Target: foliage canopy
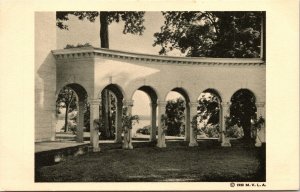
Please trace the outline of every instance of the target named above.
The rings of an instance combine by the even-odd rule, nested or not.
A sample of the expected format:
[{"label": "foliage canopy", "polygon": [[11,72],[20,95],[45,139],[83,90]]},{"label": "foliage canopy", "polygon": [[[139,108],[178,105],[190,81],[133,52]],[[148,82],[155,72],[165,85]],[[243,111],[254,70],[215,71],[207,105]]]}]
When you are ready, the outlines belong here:
[{"label": "foliage canopy", "polygon": [[154,34],[155,40],[153,46],[159,45],[161,48],[159,54],[164,54],[175,49],[179,49],[182,53],[186,53],[187,56],[196,57],[226,57],[231,58],[235,57],[244,58],[255,58],[260,56],[261,30],[261,24],[263,12],[213,12],[196,12],[193,11],[189,12],[162,12],[165,20],[160,32]]}]

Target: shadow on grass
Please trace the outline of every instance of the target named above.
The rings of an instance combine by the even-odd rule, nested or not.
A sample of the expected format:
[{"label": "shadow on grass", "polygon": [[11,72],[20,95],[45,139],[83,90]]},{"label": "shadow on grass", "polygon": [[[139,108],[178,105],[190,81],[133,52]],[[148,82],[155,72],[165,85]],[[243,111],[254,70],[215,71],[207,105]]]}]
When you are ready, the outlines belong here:
[{"label": "shadow on grass", "polygon": [[80,156],[67,158],[66,160],[58,164],[36,168],[36,182],[226,182],[233,181],[264,182],[266,173],[265,164],[265,145],[261,148],[247,147],[238,147],[224,148],[214,145],[201,145],[198,147],[188,147],[179,145],[171,147],[169,143],[168,148],[161,149],[153,147],[139,148],[132,150],[113,149],[98,153],[90,153]]}]

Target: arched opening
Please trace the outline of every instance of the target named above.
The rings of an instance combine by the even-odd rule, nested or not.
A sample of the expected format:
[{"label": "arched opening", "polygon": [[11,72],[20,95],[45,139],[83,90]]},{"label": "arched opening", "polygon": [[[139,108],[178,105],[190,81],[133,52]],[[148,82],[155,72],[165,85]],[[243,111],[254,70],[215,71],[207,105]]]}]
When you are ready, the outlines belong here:
[{"label": "arched opening", "polygon": [[101,124],[99,132],[100,132],[100,140],[114,140],[118,142],[121,142],[122,119],[122,115],[123,99],[124,98],[123,93],[118,85],[114,84],[110,84],[103,89],[101,93],[101,99],[100,116]]},{"label": "arched opening", "polygon": [[157,113],[157,95],[153,88],[149,86],[143,86],[138,89],[135,92],[132,97],[132,100],[134,100],[134,104],[132,109],[132,113],[139,116],[139,123],[134,125],[132,131],[133,139],[140,140],[144,140],[155,141],[157,138],[157,119],[156,121]]},{"label": "arched opening", "polygon": [[56,111],[57,121],[55,129],[56,135],[56,140],[75,140],[79,142],[83,142],[83,138],[84,136],[83,132],[89,130],[89,107],[87,101],[88,96],[86,91],[81,85],[74,83],[65,86],[61,89],[57,97],[56,104]]},{"label": "arched opening", "polygon": [[167,117],[167,121],[166,123],[167,129],[165,133],[166,137],[165,136],[166,140],[184,140],[188,141],[189,140],[190,120],[190,110],[189,103],[190,101],[187,93],[184,89],[180,88],[174,88],[167,94],[166,99],[167,102],[166,107],[166,111],[165,113]]},{"label": "arched opening", "polygon": [[197,139],[219,139],[221,135],[221,103],[222,101],[219,93],[214,89],[206,89],[200,94],[198,98],[197,116]]},{"label": "arched opening", "polygon": [[225,121],[226,126],[226,130],[228,137],[235,138],[242,138],[246,141],[250,142],[254,137],[253,133],[252,132],[252,124],[257,118],[257,109],[255,104],[256,100],[255,96],[252,91],[251,91],[247,89],[240,89],[233,94],[231,98],[230,114],[229,118]]}]

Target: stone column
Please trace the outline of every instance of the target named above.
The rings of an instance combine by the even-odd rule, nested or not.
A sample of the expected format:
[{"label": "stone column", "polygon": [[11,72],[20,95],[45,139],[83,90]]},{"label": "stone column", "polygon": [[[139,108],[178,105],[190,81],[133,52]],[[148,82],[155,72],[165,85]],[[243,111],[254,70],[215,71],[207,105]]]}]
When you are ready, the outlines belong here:
[{"label": "stone column", "polygon": [[[125,128],[124,133],[124,137],[123,148],[126,149],[133,149],[132,140],[132,125],[129,126],[131,127]],[[130,115],[131,117],[132,114],[133,100],[128,100],[124,102],[125,105],[127,109],[127,115]]]},{"label": "stone column", "polygon": [[[259,129],[261,130],[257,130],[255,145],[257,147],[261,147],[263,142],[265,142],[265,124]],[[256,103],[257,111],[257,117],[258,119],[261,115],[265,120],[265,103],[263,102],[258,102]]]},{"label": "stone column", "polygon": [[90,100],[90,131],[91,143],[93,147],[93,152],[98,152],[100,151],[99,142],[99,127],[94,121],[98,119],[99,121],[99,112],[100,100],[98,99],[94,99]]},{"label": "stone column", "polygon": [[52,135],[50,139],[51,141],[55,141],[56,137],[56,125],[58,121],[57,115],[56,112],[57,114],[56,106],[52,107],[55,108],[52,112],[51,115],[51,119]]},{"label": "stone column", "polygon": [[[195,131],[191,125],[190,126],[190,139],[189,146],[191,147],[198,146],[197,138],[197,134],[196,136]],[[194,116],[198,114],[197,113],[198,102],[191,102],[189,103],[190,115],[190,125],[192,121]]]},{"label": "stone column", "polygon": [[165,115],[166,107],[167,102],[163,101],[159,101],[158,104],[158,136],[157,147],[161,148],[165,148],[166,147],[165,138],[165,131],[162,129],[167,125],[162,124],[162,118],[161,120],[162,115]]},{"label": "stone column", "polygon": [[190,136],[191,122],[190,107],[188,103],[186,103],[185,116],[185,141],[189,141],[188,142],[190,141]]},{"label": "stone column", "polygon": [[223,128],[222,123],[222,118],[223,120],[222,113],[222,106],[220,101],[218,105],[219,107],[219,133],[220,133],[218,141],[221,142],[222,142],[222,140],[223,134],[222,133],[223,131],[222,126]]},{"label": "stone column", "polygon": [[157,103],[150,103],[151,117],[151,121],[150,136],[150,141],[153,142],[157,140],[156,137],[156,130],[157,126],[156,123],[157,117],[156,118],[157,109]]},{"label": "stone column", "polygon": [[122,114],[123,102],[118,100],[117,103],[116,124],[116,133],[115,138],[116,136],[115,141],[117,143],[122,143]]},{"label": "stone column", "polygon": [[230,140],[230,139],[226,137],[225,133],[226,131],[226,127],[225,123],[226,117],[228,117],[230,113],[229,108],[231,103],[229,102],[223,102],[221,103],[222,109],[221,108],[222,118],[221,126],[222,134],[221,132],[222,137],[222,141],[221,146],[224,147],[231,147]]},{"label": "stone column", "polygon": [[77,126],[76,139],[77,142],[83,142],[84,138],[83,140],[83,135],[84,119],[84,103],[83,101],[79,101],[78,104],[78,122]]}]

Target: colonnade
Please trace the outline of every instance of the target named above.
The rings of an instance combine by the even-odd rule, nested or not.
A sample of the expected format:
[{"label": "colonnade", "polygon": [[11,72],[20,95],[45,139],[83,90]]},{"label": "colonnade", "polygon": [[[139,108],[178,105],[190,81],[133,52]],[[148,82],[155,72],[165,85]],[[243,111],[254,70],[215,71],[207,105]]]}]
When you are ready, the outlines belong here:
[{"label": "colonnade", "polygon": [[[157,103],[153,102],[150,103],[151,109],[151,124],[150,137],[149,141],[157,142],[156,146],[160,148],[166,147],[166,141],[165,137],[164,126],[161,117],[165,114],[167,102],[158,100]],[[95,121],[97,119],[99,119],[99,112],[101,105],[100,99],[92,99],[89,101],[90,105],[90,123],[91,127],[90,131],[91,135],[91,143],[93,147],[94,152],[100,151],[99,142],[99,128]],[[190,147],[198,146],[197,138],[193,129],[191,125],[192,119],[197,113],[198,102],[196,101],[194,102],[189,102],[185,110],[186,120],[186,135],[185,140],[189,142]],[[226,128],[225,122],[230,112],[229,110],[231,103],[227,101],[220,102],[220,115],[219,119],[220,125],[222,132],[220,136],[221,142],[221,146],[225,147],[229,147],[231,146],[229,138],[226,138],[225,134]],[[122,134],[122,111],[123,107],[127,107],[127,114],[130,115],[132,114],[132,108],[134,104],[134,100],[124,100],[122,103],[118,102],[118,109],[117,117],[116,142],[121,144],[122,140],[121,136]],[[124,149],[133,149],[132,142],[132,134],[130,129],[129,131],[124,133],[123,146]],[[260,147],[265,140],[265,127],[263,127],[257,131],[256,140],[255,146]],[[265,103],[261,102],[256,102],[257,112],[257,116],[265,118]],[[79,127],[83,123],[82,112],[78,112],[82,115],[80,115]],[[158,134],[156,139],[156,122],[158,122]],[[78,132],[82,132],[80,128]]]}]

